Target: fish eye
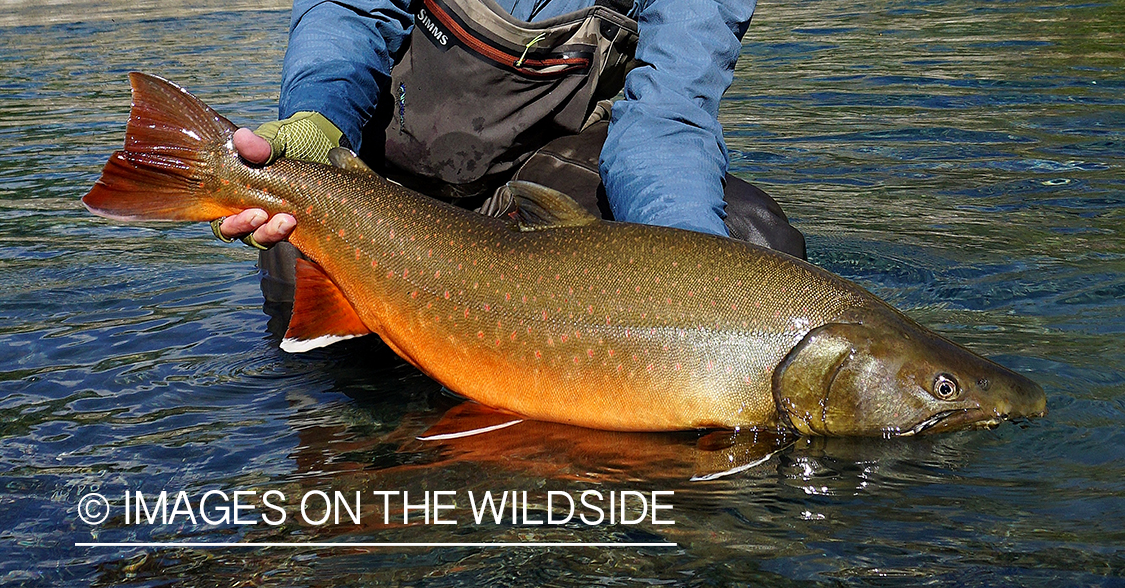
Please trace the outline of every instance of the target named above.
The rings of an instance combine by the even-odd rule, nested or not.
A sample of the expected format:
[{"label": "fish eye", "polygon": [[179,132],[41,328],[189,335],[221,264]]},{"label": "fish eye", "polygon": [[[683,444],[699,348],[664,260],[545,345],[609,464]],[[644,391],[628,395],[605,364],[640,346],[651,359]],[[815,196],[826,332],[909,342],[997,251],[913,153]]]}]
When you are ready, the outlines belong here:
[{"label": "fish eye", "polygon": [[951,375],[943,373],[938,375],[935,379],[933,385],[932,392],[935,397],[941,400],[951,400],[955,398],[959,395],[960,389],[958,383]]}]

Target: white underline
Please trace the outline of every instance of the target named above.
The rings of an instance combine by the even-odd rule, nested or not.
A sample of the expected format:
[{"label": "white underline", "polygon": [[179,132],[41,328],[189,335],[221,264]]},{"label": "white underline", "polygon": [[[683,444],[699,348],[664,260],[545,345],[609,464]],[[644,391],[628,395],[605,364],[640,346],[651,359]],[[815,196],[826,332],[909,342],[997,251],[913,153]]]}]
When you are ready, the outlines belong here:
[{"label": "white underline", "polygon": [[105,542],[76,542],[74,547],[159,547],[208,548],[231,547],[273,547],[322,548],[391,547],[677,547],[678,543],[662,542],[296,542],[290,543],[280,542]]}]

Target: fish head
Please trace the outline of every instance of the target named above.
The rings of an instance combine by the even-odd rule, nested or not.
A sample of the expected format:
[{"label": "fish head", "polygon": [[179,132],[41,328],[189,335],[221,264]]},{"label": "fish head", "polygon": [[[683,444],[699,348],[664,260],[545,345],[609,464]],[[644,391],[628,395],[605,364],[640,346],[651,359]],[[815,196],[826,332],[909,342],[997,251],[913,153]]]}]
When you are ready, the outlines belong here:
[{"label": "fish head", "polygon": [[901,436],[997,426],[1004,420],[1045,415],[1046,399],[1043,389],[1030,379],[982,357],[930,331],[894,311],[864,316],[853,322],[834,322],[811,330],[777,367],[773,376],[773,391],[780,418],[800,434],[830,436]]}]

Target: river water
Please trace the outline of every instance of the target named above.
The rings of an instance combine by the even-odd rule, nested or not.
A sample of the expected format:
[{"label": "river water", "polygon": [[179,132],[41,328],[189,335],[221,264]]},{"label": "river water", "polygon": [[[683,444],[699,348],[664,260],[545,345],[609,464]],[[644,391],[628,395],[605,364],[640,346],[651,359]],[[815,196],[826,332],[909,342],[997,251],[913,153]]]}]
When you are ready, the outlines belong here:
[{"label": "river water", "polygon": [[[288,15],[282,10],[165,9],[158,17],[56,4],[22,3],[0,23],[0,507],[0,585],[201,586],[272,585],[563,586],[804,584],[1125,585],[1125,239],[1122,235],[1125,174],[1125,7],[1119,2],[1050,5],[1027,1],[840,2],[759,3],[722,116],[734,171],[774,194],[809,240],[810,260],[860,283],[921,322],[1042,383],[1048,395],[1048,417],[987,430],[905,440],[799,440],[741,472],[709,480],[697,476],[724,470],[715,460],[750,465],[765,454],[754,440],[706,444],[694,434],[627,435],[528,423],[467,440],[419,441],[416,436],[466,408],[377,342],[360,340],[299,356],[285,354],[267,332],[252,251],[217,243],[202,225],[116,224],[88,215],[78,202],[120,142],[129,106],[128,70],[156,73],[185,86],[236,122],[251,125],[273,118]],[[627,497],[627,520],[533,524],[566,515],[565,500],[591,490]],[[522,508],[476,523],[469,500],[513,491]],[[338,491],[348,501],[361,494],[358,525],[336,504],[337,523],[317,501]],[[350,542],[351,546],[184,546],[203,542]],[[508,546],[390,546],[402,543],[514,543]],[[107,497],[108,511],[79,505],[91,492]],[[636,524],[642,498],[664,507]],[[136,520],[138,491],[154,519]],[[222,521],[238,490],[243,509]],[[155,504],[161,490],[169,493],[165,519]],[[195,507],[210,490],[210,520]],[[409,492],[409,523],[402,524],[402,493]],[[300,498],[309,500],[308,522],[300,518]]]}]

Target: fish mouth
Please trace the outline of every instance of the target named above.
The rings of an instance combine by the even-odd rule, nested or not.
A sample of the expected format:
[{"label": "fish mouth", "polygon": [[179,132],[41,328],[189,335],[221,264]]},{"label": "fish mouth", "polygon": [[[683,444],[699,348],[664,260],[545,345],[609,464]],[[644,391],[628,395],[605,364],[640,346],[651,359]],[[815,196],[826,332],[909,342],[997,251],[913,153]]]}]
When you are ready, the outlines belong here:
[{"label": "fish mouth", "polygon": [[1009,421],[1018,423],[1045,416],[1047,412],[1045,406],[1041,411],[1034,413],[1020,414],[999,414],[995,412],[989,412],[979,408],[968,408],[947,410],[939,412],[919,422],[909,429],[898,432],[897,436],[903,437],[949,431],[989,429],[996,428],[1004,422]]},{"label": "fish mouth", "polygon": [[988,415],[982,410],[978,408],[965,408],[942,411],[935,414],[926,419],[919,422],[909,429],[900,432],[898,436],[910,436],[954,430],[985,429],[996,428],[1007,418],[1003,415]]}]

